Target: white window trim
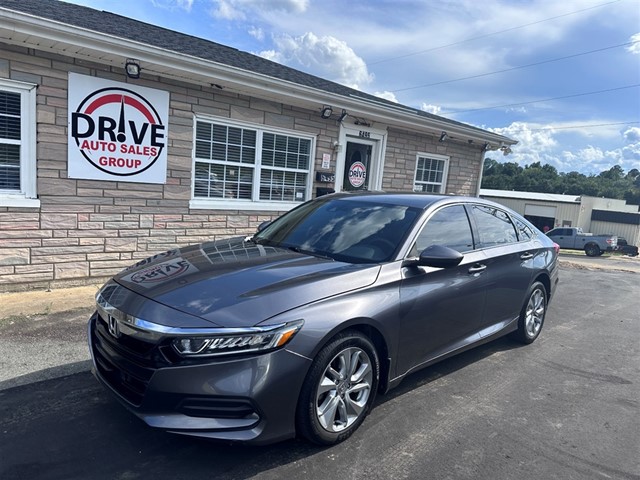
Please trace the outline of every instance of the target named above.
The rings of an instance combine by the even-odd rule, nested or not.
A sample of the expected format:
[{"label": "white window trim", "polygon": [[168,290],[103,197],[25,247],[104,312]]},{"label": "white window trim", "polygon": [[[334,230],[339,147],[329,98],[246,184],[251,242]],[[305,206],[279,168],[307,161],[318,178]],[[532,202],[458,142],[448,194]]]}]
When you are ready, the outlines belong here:
[{"label": "white window trim", "polygon": [[21,100],[21,129],[20,152],[20,180],[21,190],[15,193],[8,190],[0,190],[0,207],[17,207],[40,208],[40,201],[37,197],[36,184],[37,186],[36,151],[36,84],[21,82],[5,79],[0,79],[0,90],[19,93]]},{"label": "white window trim", "polygon": [[[273,211],[282,212],[290,210],[295,207],[312,198],[313,177],[315,169],[316,135],[298,131],[279,128],[261,124],[254,124],[221,117],[202,115],[195,115],[193,123],[193,139],[191,185],[191,198],[189,204],[190,209],[238,210],[245,211]],[[307,181],[306,190],[307,194],[304,200],[299,202],[287,202],[265,201],[214,199],[194,197],[195,183],[195,171],[196,125],[196,121],[201,121],[220,124],[222,125],[255,130],[261,139],[263,133],[279,134],[311,140],[310,153],[310,168]],[[260,152],[257,147],[262,144],[260,140],[256,146],[256,162],[253,166],[256,172],[255,179],[262,168]]]},{"label": "white window trim", "polygon": [[343,183],[344,173],[346,158],[346,150],[347,142],[351,142],[372,145],[371,162],[368,175],[370,176],[369,190],[382,190],[382,184],[385,162],[385,157],[388,133],[386,129],[361,126],[349,124],[342,124],[339,133],[339,142],[336,149],[337,153],[336,158],[336,167],[335,171],[336,179],[334,186],[335,192],[341,192]]},{"label": "white window trim", "polygon": [[[415,185],[418,184],[417,175],[418,168],[419,158],[427,158],[444,161],[444,165],[441,186],[441,190],[440,194],[446,194],[446,191],[448,179],[448,174],[450,159],[450,157],[444,155],[429,153],[420,153],[420,152],[416,154],[416,160],[414,172],[414,179],[413,184],[415,190]],[[420,185],[421,184],[437,185],[437,182],[424,182],[420,181]]]}]

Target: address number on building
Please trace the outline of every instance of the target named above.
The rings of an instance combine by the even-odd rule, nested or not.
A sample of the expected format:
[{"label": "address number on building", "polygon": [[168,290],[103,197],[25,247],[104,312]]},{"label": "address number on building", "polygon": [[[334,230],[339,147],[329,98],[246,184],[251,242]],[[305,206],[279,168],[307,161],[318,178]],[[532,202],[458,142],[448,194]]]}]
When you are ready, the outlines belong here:
[{"label": "address number on building", "polygon": [[359,137],[364,138],[369,138],[371,137],[371,133],[367,131],[359,131]]}]

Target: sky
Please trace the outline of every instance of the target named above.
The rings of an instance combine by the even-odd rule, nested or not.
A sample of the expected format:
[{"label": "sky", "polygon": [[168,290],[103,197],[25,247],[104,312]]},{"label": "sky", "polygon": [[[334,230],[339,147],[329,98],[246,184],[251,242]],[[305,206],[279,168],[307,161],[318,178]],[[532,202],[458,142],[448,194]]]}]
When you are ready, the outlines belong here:
[{"label": "sky", "polygon": [[619,164],[625,172],[640,167],[640,0],[216,0],[70,0],[75,3],[118,14],[227,45],[399,103],[505,135],[519,142],[508,156],[493,151],[486,156],[502,162],[551,164],[560,172],[576,171],[591,176]]}]

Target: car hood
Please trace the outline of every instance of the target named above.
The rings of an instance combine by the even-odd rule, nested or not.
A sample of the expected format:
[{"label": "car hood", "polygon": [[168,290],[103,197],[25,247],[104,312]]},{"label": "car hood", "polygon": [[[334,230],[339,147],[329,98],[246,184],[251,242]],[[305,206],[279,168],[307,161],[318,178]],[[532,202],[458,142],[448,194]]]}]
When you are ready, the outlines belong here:
[{"label": "car hood", "polygon": [[[282,312],[331,296],[370,285],[376,280],[380,267],[372,264],[350,264],[307,255],[280,248],[258,245],[240,238],[234,238],[169,251],[144,260],[116,275],[113,280],[125,288],[156,302],[223,327],[243,327],[256,325]],[[186,326],[179,315],[174,322],[163,319],[157,322],[162,324],[181,323],[173,326]]]}]

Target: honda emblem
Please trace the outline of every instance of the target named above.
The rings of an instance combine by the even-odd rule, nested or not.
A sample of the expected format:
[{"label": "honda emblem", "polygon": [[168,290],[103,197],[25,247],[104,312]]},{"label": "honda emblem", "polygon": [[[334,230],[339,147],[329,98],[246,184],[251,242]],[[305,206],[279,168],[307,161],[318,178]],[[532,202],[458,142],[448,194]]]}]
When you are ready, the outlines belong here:
[{"label": "honda emblem", "polygon": [[108,315],[108,330],[111,335],[115,338],[119,338],[120,334],[118,323],[116,318],[111,315]]}]

